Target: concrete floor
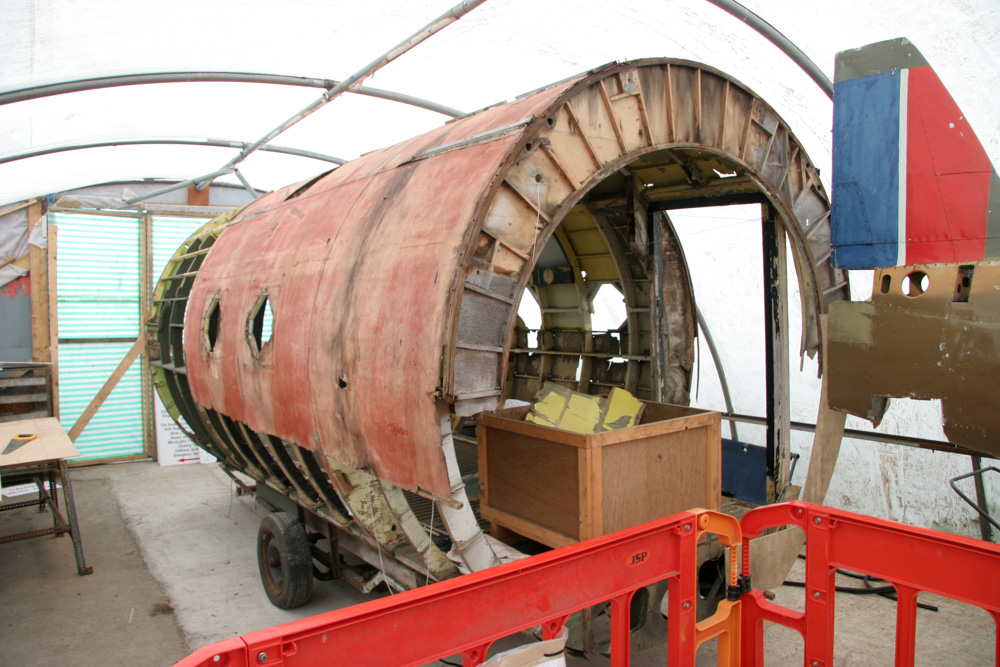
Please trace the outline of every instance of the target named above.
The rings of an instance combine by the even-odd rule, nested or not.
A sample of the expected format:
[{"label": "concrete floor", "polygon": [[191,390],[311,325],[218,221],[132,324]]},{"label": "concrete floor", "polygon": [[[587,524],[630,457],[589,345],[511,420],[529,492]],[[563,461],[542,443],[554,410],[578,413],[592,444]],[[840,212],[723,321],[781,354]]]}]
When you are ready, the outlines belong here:
[{"label": "concrete floor", "polygon": [[[0,665],[74,664],[79,665],[171,665],[202,645],[370,599],[343,582],[316,582],[311,603],[291,612],[272,607],[260,586],[255,553],[257,526],[266,512],[248,497],[236,497],[230,482],[214,465],[164,468],[145,462],[83,468],[72,471],[85,553],[93,575],[78,577],[69,538],[40,538],[0,546]],[[994,665],[994,624],[984,611],[935,597],[941,611],[918,613],[918,665]],[[892,664],[895,604],[879,596],[837,595],[836,665],[869,666]],[[794,632],[768,628],[767,665],[802,665],[802,642]],[[0,534],[47,526],[47,518],[28,508],[0,514]],[[803,589],[782,587],[775,602],[801,609]],[[632,664],[663,664],[656,650],[635,656]],[[713,645],[701,650],[698,664],[715,664]],[[578,664],[599,665],[607,661],[596,659]],[[997,576],[991,576],[983,584],[996,586]],[[848,578],[843,585],[858,585]]]}]

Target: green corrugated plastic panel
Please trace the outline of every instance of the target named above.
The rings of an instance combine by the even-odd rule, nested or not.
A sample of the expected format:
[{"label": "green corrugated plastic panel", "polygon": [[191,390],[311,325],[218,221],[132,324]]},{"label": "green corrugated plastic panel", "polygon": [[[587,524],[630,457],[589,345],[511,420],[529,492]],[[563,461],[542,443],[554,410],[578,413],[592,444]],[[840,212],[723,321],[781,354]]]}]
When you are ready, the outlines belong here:
[{"label": "green corrugated plastic panel", "polygon": [[[76,338],[136,338],[140,332],[140,287],[141,221],[139,217],[55,212],[50,220],[58,226],[57,256],[58,325],[61,342],[59,348],[59,387],[60,421],[68,431],[131,348],[132,343],[71,343],[64,340]],[[142,405],[142,362],[135,361],[75,442],[81,454],[78,460],[94,460],[141,455],[145,453]]]},{"label": "green corrugated plastic panel", "polygon": [[[128,370],[80,435],[75,444],[81,455],[76,461],[144,455],[144,443],[141,390],[142,362],[137,359]],[[65,430],[70,430],[78,418],[101,388],[131,347],[129,343],[105,344],[63,344],[59,346],[59,393],[60,421]]]},{"label": "green corrugated plastic panel", "polygon": [[138,300],[125,302],[77,301],[64,301],[60,298],[58,307],[59,325],[59,339],[86,338],[134,338],[139,335],[140,319]]},{"label": "green corrugated plastic panel", "polygon": [[106,216],[55,212],[49,220],[58,226],[57,268],[58,292],[60,298],[97,300],[112,299],[133,299],[138,303],[139,295],[141,220],[137,217]]},{"label": "green corrugated plastic panel", "polygon": [[165,266],[184,241],[207,222],[210,218],[183,218],[154,215],[152,219],[152,281],[154,285],[159,280]]}]

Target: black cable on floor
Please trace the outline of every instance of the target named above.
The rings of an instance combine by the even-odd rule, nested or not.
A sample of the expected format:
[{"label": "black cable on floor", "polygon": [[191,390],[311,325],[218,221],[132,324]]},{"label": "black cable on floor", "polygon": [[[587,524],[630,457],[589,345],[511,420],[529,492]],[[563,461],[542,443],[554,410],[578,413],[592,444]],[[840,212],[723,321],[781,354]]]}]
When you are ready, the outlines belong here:
[{"label": "black cable on floor", "polygon": [[[895,588],[885,580],[865,574],[857,573],[837,568],[837,573],[852,578],[862,580],[865,584],[864,588],[841,586],[835,586],[835,591],[850,594],[876,594],[894,601],[898,601]],[[916,607],[935,612],[939,611],[938,607],[918,602]],[[782,584],[793,587],[805,587],[806,583],[786,580]],[[871,581],[889,584],[884,586],[872,586]],[[800,559],[805,560],[805,556],[798,554]]]}]

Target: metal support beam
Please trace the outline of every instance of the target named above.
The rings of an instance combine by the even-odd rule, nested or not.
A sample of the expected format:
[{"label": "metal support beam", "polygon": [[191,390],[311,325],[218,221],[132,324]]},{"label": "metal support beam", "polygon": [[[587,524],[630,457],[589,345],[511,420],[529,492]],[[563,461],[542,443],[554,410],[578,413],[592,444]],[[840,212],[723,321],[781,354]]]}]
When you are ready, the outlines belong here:
[{"label": "metal support beam", "polygon": [[122,208],[133,205],[142,201],[148,199],[196,184],[203,181],[210,181],[220,176],[232,173],[235,169],[229,165],[221,169],[204,176],[201,176],[170,185],[155,191],[123,201],[123,204],[116,208]]},{"label": "metal support beam", "polygon": [[[207,139],[136,139],[103,141],[52,147],[0,157],[0,164],[57,153],[96,148],[141,145],[184,145],[243,149],[250,145],[246,142],[206,138]],[[338,165],[345,164],[347,160],[314,152],[294,148],[268,145],[262,146],[259,150],[298,156],[333,163]]]},{"label": "metal support beam", "polygon": [[[721,357],[717,348],[706,321],[700,309],[696,304],[695,309],[697,321],[708,345],[719,379],[727,412],[731,414],[734,412],[727,379]],[[738,433],[735,420],[729,420],[730,437],[734,440],[738,440]]]},{"label": "metal support beam", "polygon": [[234,169],[234,173],[237,178],[251,197],[253,199],[257,199],[259,196],[259,194],[255,188],[254,189],[240,171],[239,169]]},{"label": "metal support beam", "polygon": [[322,95],[316,100],[243,150],[238,157],[227,163],[226,167],[234,167],[262,146],[338,97],[349,89],[359,87],[361,82],[385,66],[482,4],[486,0],[464,0],[416,32],[399,44],[386,52]]},{"label": "metal support beam", "polygon": [[765,204],[762,209],[763,269],[765,324],[766,428],[765,443],[767,451],[767,503],[778,502],[789,484],[790,435],[789,349],[787,305],[786,236],[784,226],[775,208]]},{"label": "metal support beam", "polygon": [[[341,84],[336,80],[271,74],[227,72],[172,72],[168,73],[146,73],[75,80],[31,87],[0,93],[0,105],[42,98],[62,94],[124,86],[169,83],[209,82],[230,82],[295,86],[332,89]],[[464,112],[435,102],[388,90],[359,86],[351,89],[351,93],[393,101],[432,111],[455,118],[465,116]]]},{"label": "metal support beam", "polygon": [[329,90],[312,103],[253,143],[241,150],[239,154],[216,172],[194,178],[163,191],[129,199],[124,202],[125,206],[195,183],[209,183],[219,176],[232,172],[235,167],[256,151],[282,133],[341,95],[350,88],[356,88],[367,78],[377,71],[485,2],[487,0],[464,0],[446,12],[333,88]]},{"label": "metal support beam", "polygon": [[745,23],[763,36],[795,62],[823,91],[832,100],[833,98],[833,84],[823,71],[793,43],[789,40],[779,31],[761,17],[734,0],[707,0],[712,4],[722,9]]},{"label": "metal support beam", "polygon": [[981,536],[984,541],[993,542],[992,529],[989,519],[989,507],[982,475],[982,456],[973,455],[971,458],[972,466],[972,470],[979,473],[974,476],[974,481],[977,505],[981,510],[979,517]]}]

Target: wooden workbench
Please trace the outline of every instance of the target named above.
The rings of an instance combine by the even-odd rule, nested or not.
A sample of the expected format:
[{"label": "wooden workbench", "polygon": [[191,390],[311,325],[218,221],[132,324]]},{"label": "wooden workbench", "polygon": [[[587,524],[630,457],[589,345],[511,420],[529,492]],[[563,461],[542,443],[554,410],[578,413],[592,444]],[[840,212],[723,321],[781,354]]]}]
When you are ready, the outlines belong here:
[{"label": "wooden workbench", "polygon": [[[0,483],[4,486],[32,481],[38,486],[38,498],[25,501],[5,501],[0,504],[0,512],[34,506],[49,510],[53,518],[53,527],[0,537],[0,544],[41,536],[70,534],[73,542],[78,571],[81,576],[92,572],[85,562],[76,511],[66,459],[77,456],[78,452],[56,418],[48,417],[0,423],[0,452],[4,451],[15,435],[32,433],[38,436],[7,454],[0,454]],[[60,511],[56,478],[61,482],[67,518]]]}]

